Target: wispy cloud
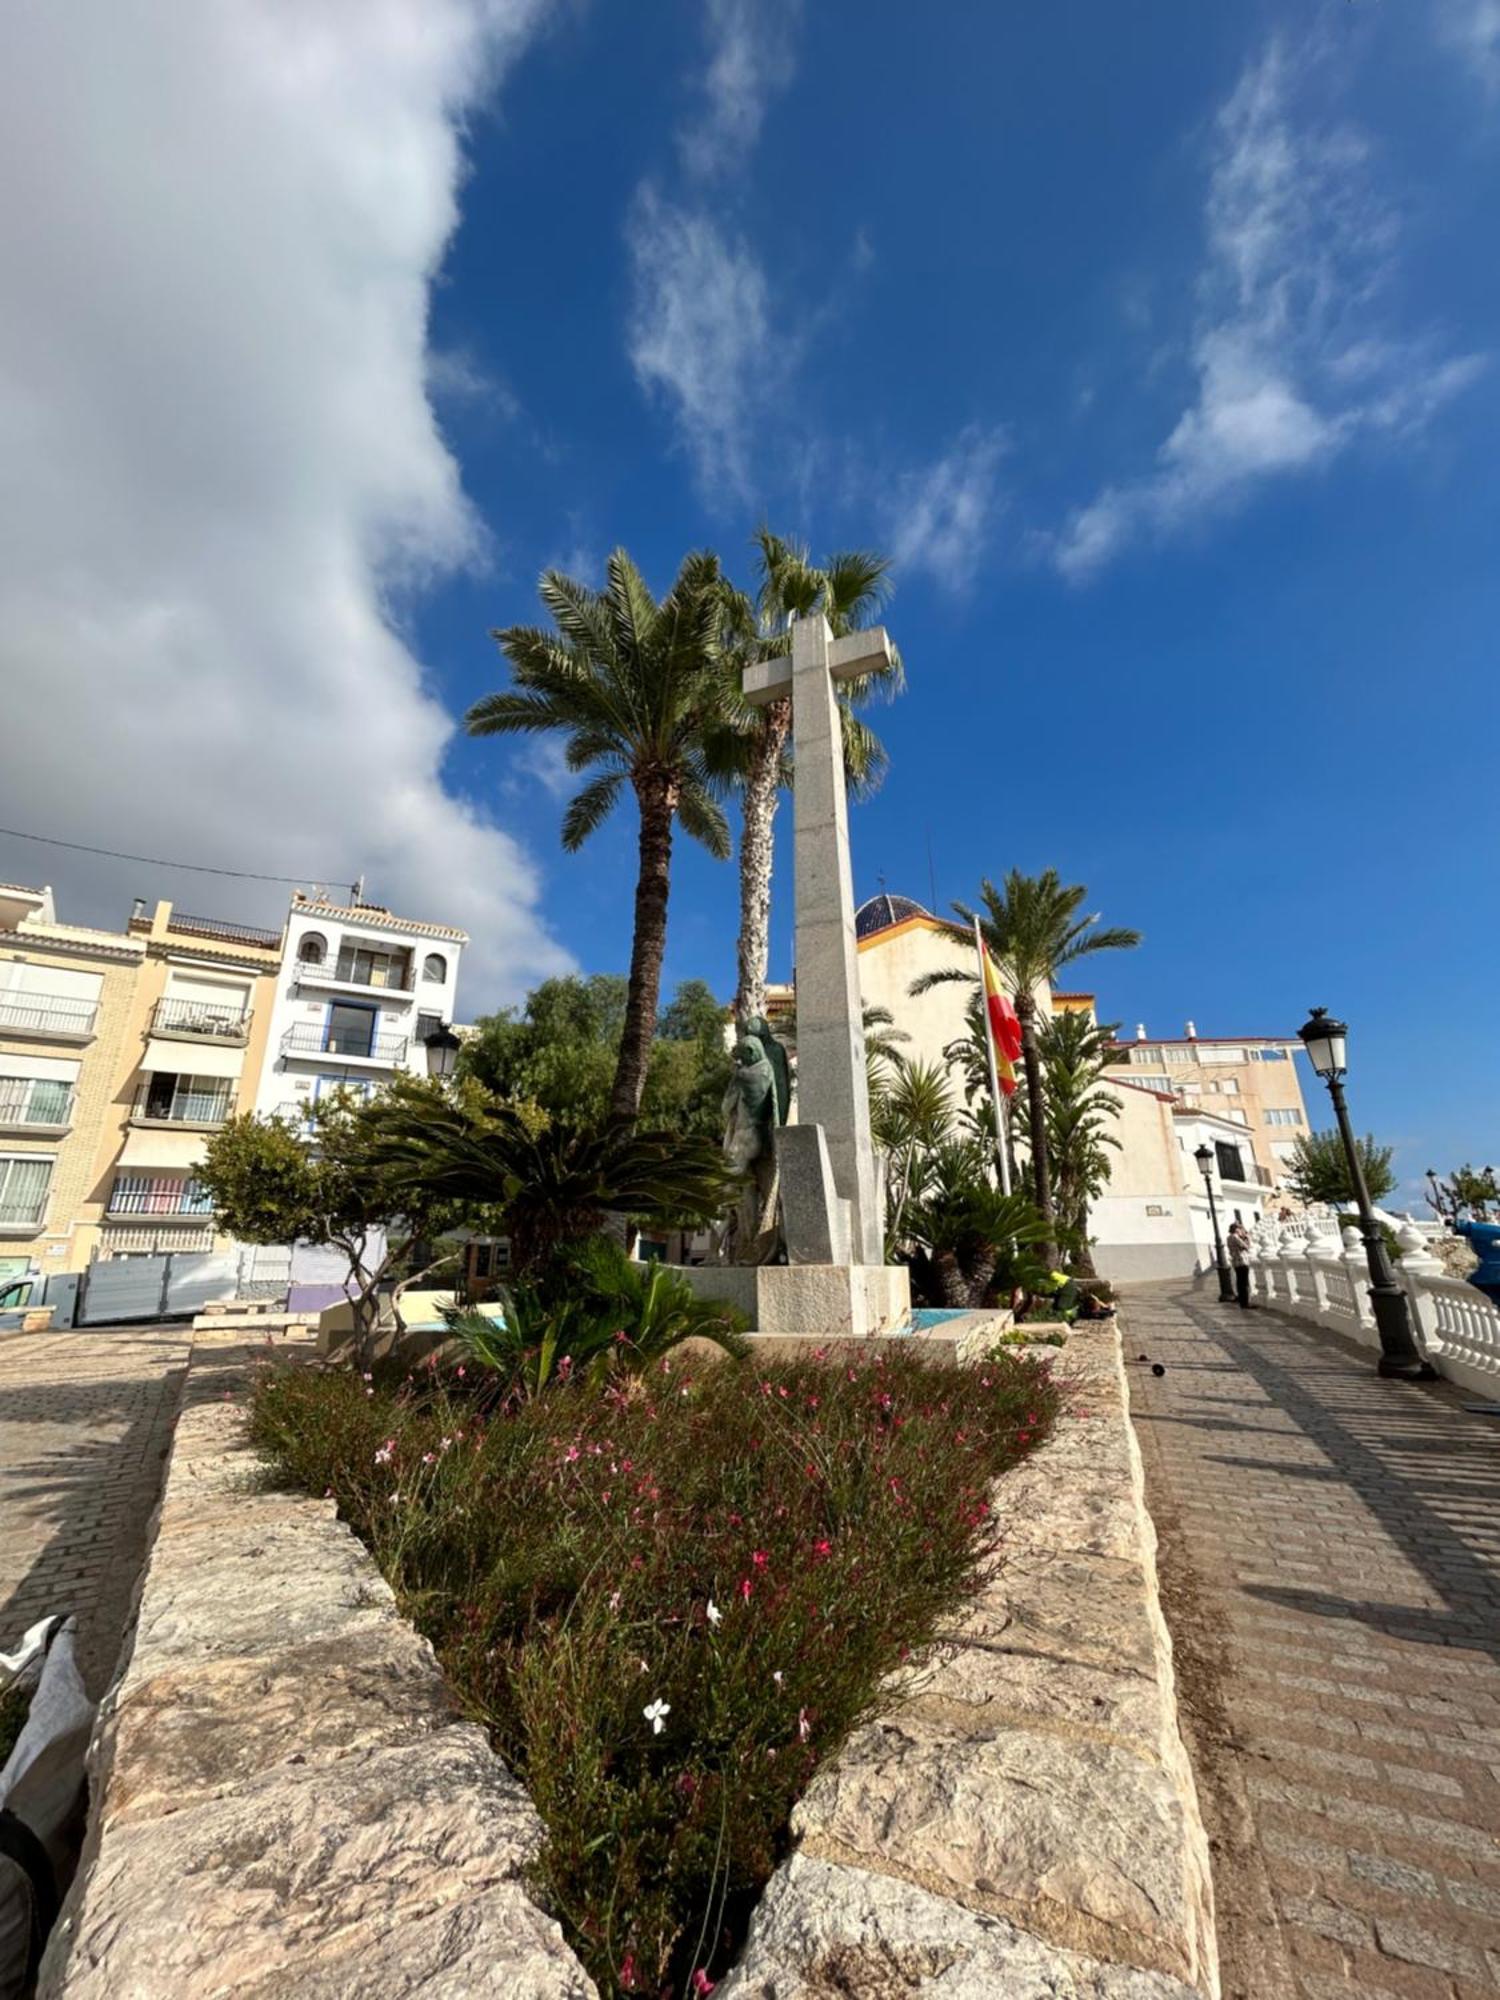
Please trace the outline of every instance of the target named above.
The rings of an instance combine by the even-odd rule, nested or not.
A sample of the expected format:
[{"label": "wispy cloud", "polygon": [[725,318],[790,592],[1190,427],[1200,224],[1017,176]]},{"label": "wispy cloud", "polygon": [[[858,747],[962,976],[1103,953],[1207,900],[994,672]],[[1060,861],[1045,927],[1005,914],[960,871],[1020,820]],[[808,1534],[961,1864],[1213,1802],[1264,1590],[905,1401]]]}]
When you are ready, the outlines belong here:
[{"label": "wispy cloud", "polygon": [[[706,501],[742,503],[750,497],[750,440],[773,395],[795,362],[795,343],[772,335],[771,291],[764,266],[748,240],[727,218],[722,200],[711,207],[699,190],[675,197],[648,179],[638,186],[625,223],[633,279],[626,337],[630,359],[641,388],[664,401]],[[698,109],[677,137],[688,182],[701,184],[747,170],[770,100],[792,80],[801,0],[707,0],[704,14],[709,52]]]},{"label": "wispy cloud", "polygon": [[1500,0],[1439,0],[1436,18],[1441,40],[1458,55],[1472,71],[1490,97],[1500,97]]},{"label": "wispy cloud", "polygon": [[1390,277],[1397,218],[1370,190],[1366,142],[1350,128],[1320,128],[1297,116],[1298,71],[1279,40],[1248,70],[1219,114],[1206,209],[1208,251],[1191,354],[1198,389],[1158,451],[1153,471],[1129,483],[1108,486],[1070,518],[1051,550],[1065,576],[1085,579],[1136,539],[1168,536],[1240,503],[1264,481],[1324,466],[1363,434],[1413,434],[1480,371],[1480,357],[1444,357],[1430,337],[1400,337],[1380,331],[1373,318],[1375,298]]},{"label": "wispy cloud", "polygon": [[647,183],[638,191],[627,226],[634,286],[627,333],[629,356],[640,384],[666,401],[706,497],[746,498],[750,488],[748,446],[753,423],[787,357],[786,343],[772,343],[767,280],[754,251],[701,210],[676,204]]},{"label": "wispy cloud", "polygon": [[679,134],[680,155],[689,174],[705,179],[741,168],[755,145],[769,103],[790,81],[795,69],[795,36],[800,17],[800,0],[706,0],[705,23],[710,53],[703,86],[704,100],[700,113]]},{"label": "wispy cloud", "polygon": [[898,572],[925,569],[945,587],[959,593],[972,585],[999,506],[998,473],[1008,440],[1002,428],[969,425],[959,435],[949,449],[929,465],[910,471],[898,480],[889,531],[892,556]]}]

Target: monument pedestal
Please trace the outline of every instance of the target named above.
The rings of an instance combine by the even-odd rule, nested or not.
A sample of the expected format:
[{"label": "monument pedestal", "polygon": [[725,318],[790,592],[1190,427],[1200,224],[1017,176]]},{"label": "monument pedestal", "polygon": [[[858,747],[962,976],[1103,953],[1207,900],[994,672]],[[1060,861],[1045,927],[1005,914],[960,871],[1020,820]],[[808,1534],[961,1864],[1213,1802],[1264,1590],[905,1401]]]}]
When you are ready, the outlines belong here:
[{"label": "monument pedestal", "polygon": [[754,1332],[826,1339],[866,1338],[893,1330],[910,1312],[909,1273],[904,1266],[829,1264],[798,1264],[751,1267],[721,1266],[675,1267],[701,1298],[732,1305],[746,1316]]}]

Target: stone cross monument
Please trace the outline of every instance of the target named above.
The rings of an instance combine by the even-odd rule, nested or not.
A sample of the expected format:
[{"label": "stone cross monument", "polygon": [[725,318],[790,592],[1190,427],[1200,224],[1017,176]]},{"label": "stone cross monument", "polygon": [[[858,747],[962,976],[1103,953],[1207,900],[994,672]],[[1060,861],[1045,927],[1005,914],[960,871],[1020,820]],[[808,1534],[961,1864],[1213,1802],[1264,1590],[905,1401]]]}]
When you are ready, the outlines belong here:
[{"label": "stone cross monument", "polygon": [[[794,791],[795,933],[798,1069],[798,1125],[782,1128],[778,1141],[790,1268],[763,1271],[759,1322],[835,1323],[855,1332],[874,1331],[904,1310],[906,1272],[884,1266],[883,1219],[871,1130],[862,1010],[859,987],[842,736],[835,685],[891,664],[890,640],[879,627],[834,639],[822,614],[793,622],[790,652],[745,670],[744,695],[755,706],[791,697],[796,775]],[[814,1290],[797,1280],[819,1266],[827,1276]],[[785,1287],[785,1302],[772,1295]]]}]

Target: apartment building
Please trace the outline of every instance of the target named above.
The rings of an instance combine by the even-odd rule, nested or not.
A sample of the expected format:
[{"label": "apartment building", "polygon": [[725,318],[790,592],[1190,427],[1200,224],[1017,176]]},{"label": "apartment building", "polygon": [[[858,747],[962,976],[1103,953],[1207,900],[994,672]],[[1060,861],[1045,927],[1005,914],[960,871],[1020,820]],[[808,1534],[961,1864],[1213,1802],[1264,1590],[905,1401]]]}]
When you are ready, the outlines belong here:
[{"label": "apartment building", "polygon": [[270,1015],[268,1040],[254,1108],[299,1117],[324,1093],[342,1086],[366,1093],[401,1072],[427,1074],[426,1035],[452,1022],[459,965],[468,934],[450,926],[400,917],[383,907],[361,903],[343,905],[298,893],[291,905]]},{"label": "apartment building", "polygon": [[0,884],[0,1277],[35,1268],[58,1273],[83,1267],[96,1240],[104,1201],[97,1166],[104,1134],[113,1128],[119,1078],[128,1061],[136,988],[145,955],[145,943],[133,936],[58,923],[51,889]]},{"label": "apartment building", "polygon": [[1181,1038],[1149,1038],[1142,1023],[1133,1039],[1116,1044],[1125,1064],[1122,1074],[1135,1084],[1171,1095],[1184,1110],[1208,1112],[1240,1128],[1239,1134],[1215,1140],[1223,1178],[1279,1190],[1298,1137],[1309,1130],[1296,1058],[1300,1045],[1294,1037],[1203,1038],[1189,1021]]},{"label": "apartment building", "polygon": [[297,894],[283,928],[263,929],[138,902],[122,933],[59,924],[51,890],[0,885],[0,1278],[27,1270],[79,1272],[95,1259],[228,1248],[196,1173],[212,1133],[235,1113],[252,1110],[300,1113],[324,1090],[340,1084],[367,1091],[402,1070],[426,1073],[425,1034],[451,1021],[459,962],[467,935],[451,927],[400,918],[385,909]]}]

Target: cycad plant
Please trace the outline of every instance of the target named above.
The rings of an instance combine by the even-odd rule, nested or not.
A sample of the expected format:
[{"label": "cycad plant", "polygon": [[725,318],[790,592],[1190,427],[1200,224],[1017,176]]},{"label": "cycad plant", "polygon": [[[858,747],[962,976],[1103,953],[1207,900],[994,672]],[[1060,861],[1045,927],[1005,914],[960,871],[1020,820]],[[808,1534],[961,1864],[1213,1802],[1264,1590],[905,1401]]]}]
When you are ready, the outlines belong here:
[{"label": "cycad plant", "polygon": [[[1036,1207],[1049,1226],[1055,1221],[1046,1127],[1044,1075],[1037,1037],[1039,990],[1053,986],[1060,971],[1084,957],[1103,950],[1132,948],[1140,942],[1140,933],[1121,927],[1102,928],[1097,914],[1079,915],[1087,892],[1083,885],[1063,885],[1055,869],[1049,868],[1032,878],[1012,868],[998,887],[987,878],[981,882],[979,919],[982,935],[1004,983],[1009,988],[1022,1031],[1022,1062],[1029,1114],[1031,1173]],[[915,996],[949,980],[979,984],[976,968],[952,967],[921,976],[910,988]],[[972,929],[976,912],[957,902],[952,906],[967,929]],[[1049,1255],[1055,1248],[1055,1238],[1048,1243]]]},{"label": "cycad plant", "polygon": [[538,590],[552,627],[513,626],[493,633],[512,670],[512,687],[484,697],[469,710],[465,723],[472,735],[563,732],[568,769],[591,775],[563,814],[562,845],[575,852],[609,816],[627,786],[639,809],[638,864],[626,1014],[610,1101],[613,1115],[633,1119],[638,1114],[656,1021],[666,934],[674,826],[678,824],[718,858],[728,858],[731,838],[704,761],[704,741],[723,697],[718,642],[726,604],[717,557],[707,552],[687,556],[668,595],[656,601],[627,552],[618,548],[609,558],[607,587],[600,593],[554,569],[543,574]]},{"label": "cycad plant", "polygon": [[[757,578],[754,596],[726,587],[720,724],[710,740],[710,762],[720,782],[738,790],[742,815],[739,876],[740,910],[735,1017],[741,1025],[764,1012],[775,816],[782,788],[792,781],[792,706],[790,694],[760,707],[745,703],[740,687],[744,668],[788,651],[791,620],[821,612],[836,637],[862,627],[877,613],[888,592],[889,558],[862,551],[836,553],[822,566],[813,565],[806,546],[761,529],[756,536]],[[901,684],[898,656],[889,670],[839,684],[846,779],[856,798],[877,787],[887,762],[882,744],[853,711],[875,691],[896,692]]]},{"label": "cycad plant", "polygon": [[1041,1288],[1053,1258],[1053,1226],[1023,1193],[1002,1194],[990,1179],[986,1149],[974,1143],[947,1141],[926,1158],[927,1181],[920,1199],[912,1204],[909,1233],[927,1253],[943,1305],[953,1307],[980,1307],[993,1287],[1007,1293],[1017,1287],[1030,1292]]}]

